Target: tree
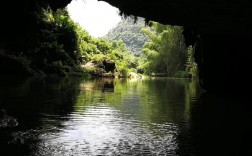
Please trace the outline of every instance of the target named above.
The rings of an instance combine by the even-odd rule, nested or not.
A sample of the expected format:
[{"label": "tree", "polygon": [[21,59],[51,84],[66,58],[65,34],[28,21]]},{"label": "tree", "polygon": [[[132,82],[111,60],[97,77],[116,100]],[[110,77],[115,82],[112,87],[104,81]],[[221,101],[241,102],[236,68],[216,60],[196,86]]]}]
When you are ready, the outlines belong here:
[{"label": "tree", "polygon": [[198,74],[198,68],[196,62],[195,64],[194,55],[195,48],[191,46],[189,46],[188,49],[188,57],[187,61],[186,70],[193,76],[191,77],[196,77]]},{"label": "tree", "polygon": [[185,70],[185,66],[187,58],[187,54],[186,47],[182,34],[183,29],[182,28],[182,27],[177,26],[163,25],[159,23],[155,22],[151,22],[152,29],[148,28],[143,28],[142,27],[141,32],[146,34],[150,39],[151,41],[150,42],[146,42],[142,51],[142,56],[143,58],[141,62],[140,67],[144,70],[146,74],[157,73],[162,73],[168,76],[173,76],[177,73],[176,72],[181,70]]}]

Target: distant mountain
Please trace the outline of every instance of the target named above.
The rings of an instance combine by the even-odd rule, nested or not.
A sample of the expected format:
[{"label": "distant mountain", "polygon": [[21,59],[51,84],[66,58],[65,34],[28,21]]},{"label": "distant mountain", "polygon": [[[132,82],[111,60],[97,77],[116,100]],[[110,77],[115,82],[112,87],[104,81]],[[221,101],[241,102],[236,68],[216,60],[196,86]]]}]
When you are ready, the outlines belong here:
[{"label": "distant mountain", "polygon": [[127,49],[132,52],[135,56],[139,56],[141,53],[142,48],[145,42],[149,41],[149,37],[144,34],[140,32],[141,28],[145,27],[145,20],[142,18],[138,18],[138,19],[135,23],[134,18],[129,17],[119,22],[117,26],[108,32],[108,34],[103,37],[109,41],[118,40],[122,39],[127,46]]}]

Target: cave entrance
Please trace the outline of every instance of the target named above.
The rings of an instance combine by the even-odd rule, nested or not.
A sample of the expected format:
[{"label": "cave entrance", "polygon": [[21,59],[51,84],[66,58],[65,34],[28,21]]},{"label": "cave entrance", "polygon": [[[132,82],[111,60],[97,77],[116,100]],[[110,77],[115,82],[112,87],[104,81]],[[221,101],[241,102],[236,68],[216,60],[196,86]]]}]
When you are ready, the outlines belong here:
[{"label": "cave entrance", "polygon": [[[124,14],[121,14],[117,8],[111,6],[105,2],[100,2],[93,0],[77,0],[71,2],[67,7],[71,18],[76,22],[94,38],[98,38],[99,42],[104,42],[108,41],[109,46],[112,47],[108,52],[96,44],[95,47],[98,47],[99,55],[95,50],[91,50],[86,49],[82,51],[84,62],[82,67],[89,68],[93,66],[97,66],[95,62],[103,62],[100,58],[105,58],[115,63],[116,69],[119,76],[122,77],[135,75],[139,73],[155,77],[169,77],[186,78],[195,77],[197,73],[197,70],[191,71],[196,66],[193,62],[193,47],[188,48],[185,43],[185,40],[182,34],[183,32],[183,27],[178,26],[164,25],[160,23],[152,21],[146,21],[143,17],[126,16],[124,19]],[[87,55],[91,56],[92,59],[86,59]],[[107,72],[113,70],[105,70]]]}]

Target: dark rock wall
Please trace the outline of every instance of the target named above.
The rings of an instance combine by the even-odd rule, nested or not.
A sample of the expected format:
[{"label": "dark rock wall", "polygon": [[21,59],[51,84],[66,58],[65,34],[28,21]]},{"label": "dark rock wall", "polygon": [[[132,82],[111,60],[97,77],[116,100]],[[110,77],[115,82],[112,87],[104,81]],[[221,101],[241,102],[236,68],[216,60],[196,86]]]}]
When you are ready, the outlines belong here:
[{"label": "dark rock wall", "polygon": [[36,22],[34,16],[36,16],[35,11],[39,10],[42,7],[47,8],[45,7],[50,6],[52,10],[55,10],[59,8],[63,8],[72,1],[70,0],[59,0],[61,1],[55,0],[14,0],[10,1],[7,1],[3,2],[0,6],[0,17],[1,21],[0,28],[0,47],[12,46],[20,43],[24,40],[31,34],[33,33],[36,26],[37,20]]},{"label": "dark rock wall", "polygon": [[250,57],[251,49],[251,44],[252,38],[247,36],[237,35],[219,35],[213,34],[215,35],[203,35],[201,38],[200,48],[201,52],[201,59],[198,63],[200,68],[200,77],[203,87],[209,91],[221,94],[226,93],[232,95],[242,94],[246,95],[250,94],[249,88],[252,86],[250,82],[250,75],[252,58]]},{"label": "dark rock wall", "polygon": [[242,0],[229,1],[227,0],[206,0],[202,1],[198,0],[158,0],[154,1],[136,0],[101,0],[107,2],[114,6],[119,8],[121,12],[125,13],[127,15],[133,15],[147,18],[149,20],[157,21],[164,24],[179,25],[194,29],[202,34],[208,33],[237,34],[245,34],[252,33],[251,27],[252,25],[251,19],[252,13],[252,1]]}]

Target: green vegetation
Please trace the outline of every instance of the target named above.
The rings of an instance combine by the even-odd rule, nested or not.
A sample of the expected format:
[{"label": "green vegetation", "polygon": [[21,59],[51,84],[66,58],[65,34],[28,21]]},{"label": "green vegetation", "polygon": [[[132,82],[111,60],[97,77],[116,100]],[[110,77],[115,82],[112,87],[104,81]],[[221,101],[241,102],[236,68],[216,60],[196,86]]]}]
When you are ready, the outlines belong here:
[{"label": "green vegetation", "polygon": [[144,26],[145,28],[145,21],[144,19],[139,17],[135,22],[135,19],[132,17],[126,17],[128,18],[124,19],[120,22],[119,22],[117,26],[111,30],[109,32],[104,38],[111,42],[114,40],[123,40],[123,41],[126,45],[128,50],[136,56],[140,56],[141,55],[141,51],[145,42],[150,41],[149,37],[143,33],[140,32],[140,31]]},{"label": "green vegetation", "polygon": [[58,75],[63,76],[70,75],[89,75],[101,77],[126,77],[132,73],[137,73],[155,76],[184,77],[197,76],[197,66],[194,61],[193,57],[194,47],[186,48],[182,35],[183,27],[163,25],[156,22],[150,22],[151,27],[145,27],[145,22],[141,18],[134,25],[134,19],[129,17],[121,22],[115,29],[111,30],[105,38],[93,38],[83,29],[76,23],[72,21],[66,9],[58,9],[54,12],[49,6],[39,7],[33,14],[33,18],[37,21],[34,25],[35,29],[14,49],[9,49],[9,52],[0,52],[1,68],[7,63],[9,67],[4,69],[5,73],[17,73],[27,75]]},{"label": "green vegetation", "polygon": [[[49,67],[50,71],[62,74],[63,75],[66,71],[77,70],[77,72],[83,71],[84,73],[87,72],[95,76],[104,76],[104,74],[109,72],[112,73],[106,76],[114,76],[114,74],[121,76],[127,76],[127,73],[134,70],[136,67],[136,60],[127,49],[125,43],[121,40],[116,40],[109,42],[104,39],[91,37],[88,33],[77,24],[72,21],[69,16],[66,10],[59,10],[59,8],[56,12],[52,12],[49,8],[49,10],[43,10],[42,15],[44,15],[42,19],[45,24],[50,24],[54,26],[59,27],[60,31],[52,32],[44,31],[46,34],[43,36],[50,36],[54,42],[45,44],[44,43],[41,45],[48,45],[54,48],[54,52],[58,53],[59,58],[55,54],[54,60]],[[84,66],[89,63],[93,66]],[[45,51],[41,51],[38,53],[42,53]]]},{"label": "green vegetation", "polygon": [[198,74],[198,68],[196,62],[195,64],[194,54],[195,49],[194,48],[196,47],[189,46],[188,49],[188,57],[187,61],[186,72],[187,70],[189,74],[190,73],[192,77],[196,77]]},{"label": "green vegetation", "polygon": [[149,22],[150,27],[145,25],[144,19],[140,18],[135,22],[133,17],[128,17],[121,22],[104,37],[111,42],[115,39],[122,39],[126,45],[128,50],[134,54],[137,58],[138,62],[137,71],[144,74],[154,76],[164,76],[182,78],[186,78],[194,76],[197,76],[197,65],[194,61],[193,55],[194,51],[194,47],[186,47],[182,34],[183,28],[178,26],[163,25],[159,23],[155,22]]},{"label": "green vegetation", "polygon": [[[33,12],[32,17],[36,19],[36,23],[33,23],[33,28],[31,31],[32,33],[27,34],[27,37],[12,49],[8,49],[5,53],[6,57],[13,58],[12,56],[16,56],[16,60],[20,62],[20,58],[27,60],[21,62],[26,62],[26,69],[30,69],[21,73],[23,74],[28,73],[32,75],[59,75],[64,76],[68,74],[83,73],[78,67],[79,64],[78,59],[80,54],[76,52],[77,42],[77,31],[76,33],[77,26],[70,18],[67,11],[64,9],[59,9],[56,11],[52,11],[50,7],[37,7],[40,8]],[[9,72],[16,72],[16,70],[13,70]]]},{"label": "green vegetation", "polygon": [[182,32],[183,31],[182,27],[165,25],[155,22],[151,22],[152,27],[154,31],[149,28],[145,28],[141,29],[141,33],[142,32],[149,36],[151,40],[150,42],[146,42],[142,51],[142,59],[140,65],[140,69],[145,73],[149,75],[155,75],[155,74],[168,76],[171,77],[176,77],[174,76],[182,77],[190,75],[186,73],[186,62],[188,55],[186,46],[183,39]]}]

